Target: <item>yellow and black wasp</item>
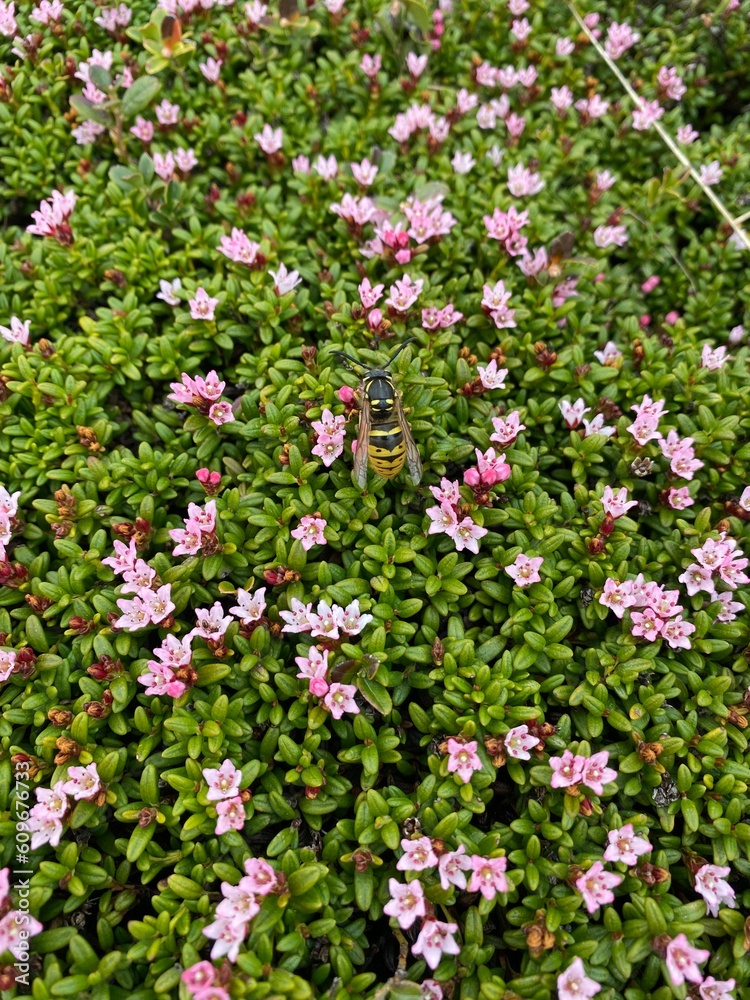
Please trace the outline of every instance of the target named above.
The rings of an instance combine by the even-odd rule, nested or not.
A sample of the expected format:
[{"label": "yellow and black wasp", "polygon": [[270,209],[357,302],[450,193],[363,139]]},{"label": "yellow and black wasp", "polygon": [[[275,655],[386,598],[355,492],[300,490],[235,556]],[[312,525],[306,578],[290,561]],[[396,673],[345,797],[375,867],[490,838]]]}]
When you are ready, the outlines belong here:
[{"label": "yellow and black wasp", "polygon": [[395,386],[389,367],[405,347],[416,338],[410,338],[400,345],[383,368],[367,368],[343,352],[335,351],[330,353],[342,359],[345,367],[359,376],[362,380],[355,394],[360,410],[359,429],[354,461],[354,480],[363,490],[366,485],[368,461],[375,474],[387,479],[395,477],[406,463],[414,486],[418,485],[422,476],[422,466],[418,450],[405,417],[401,400],[402,394]]}]

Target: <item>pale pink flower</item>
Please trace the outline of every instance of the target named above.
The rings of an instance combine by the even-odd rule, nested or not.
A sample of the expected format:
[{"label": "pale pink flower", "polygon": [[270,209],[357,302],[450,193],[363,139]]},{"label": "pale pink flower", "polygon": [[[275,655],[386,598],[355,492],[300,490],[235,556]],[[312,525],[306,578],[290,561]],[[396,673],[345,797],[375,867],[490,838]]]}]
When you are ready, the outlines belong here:
[{"label": "pale pink flower", "polygon": [[595,229],[594,234],[594,242],[597,247],[604,249],[612,245],[623,246],[629,239],[625,226],[619,225],[614,226],[600,226]]},{"label": "pale pink flower", "polygon": [[627,50],[633,46],[640,40],[640,36],[634,32],[630,25],[623,23],[612,22],[609,26],[607,32],[607,37],[604,48],[607,53],[613,60],[619,59]]},{"label": "pale pink flower", "polygon": [[468,892],[479,891],[486,899],[493,899],[498,892],[502,893],[510,891],[506,875],[507,857],[486,858],[476,855],[471,856],[472,870],[471,880],[468,886]]},{"label": "pale pink flower", "polygon": [[607,578],[604,584],[603,590],[599,598],[600,603],[614,612],[618,618],[622,618],[626,609],[631,606],[630,595],[630,587],[628,582],[620,583],[611,578]]},{"label": "pale pink flower", "polygon": [[623,880],[623,876],[605,871],[601,862],[597,860],[590,869],[579,877],[574,884],[581,893],[589,913],[593,914],[603,905],[613,902],[615,897],[611,889],[618,886]]},{"label": "pale pink flower", "polygon": [[702,982],[703,976],[698,966],[709,958],[711,953],[707,950],[694,948],[689,942],[685,934],[681,933],[669,942],[666,949],[666,965],[672,986],[681,986],[686,980],[698,984]]},{"label": "pale pink flower", "polygon": [[699,138],[699,133],[693,129],[691,125],[687,124],[678,128],[676,135],[677,141],[685,145],[693,143],[697,139]]},{"label": "pale pink flower", "polygon": [[629,509],[638,505],[638,501],[627,501],[627,488],[621,487],[616,494],[608,484],[605,488],[601,501],[605,513],[616,519],[626,514]]},{"label": "pale pink flower", "polygon": [[283,131],[280,127],[275,129],[268,124],[264,124],[263,128],[260,133],[255,133],[253,137],[266,155],[272,155],[280,151],[283,145]]},{"label": "pale pink flower", "polygon": [[548,255],[545,247],[540,247],[532,253],[527,251],[521,259],[517,260],[517,264],[522,273],[529,277],[534,277],[548,268]]},{"label": "pale pink flower", "polygon": [[262,896],[270,894],[277,884],[277,874],[266,859],[249,858],[244,863],[244,868],[247,876],[240,881],[248,890]]},{"label": "pale pink flower", "polygon": [[405,314],[417,300],[422,291],[424,283],[422,279],[414,280],[406,273],[402,279],[396,281],[389,290],[389,297],[385,300],[387,305],[395,312]]},{"label": "pale pink flower", "polygon": [[581,766],[581,773],[580,782],[597,795],[601,796],[604,792],[603,786],[614,781],[617,777],[617,773],[614,769],[607,767],[609,756],[609,751],[601,751],[589,757],[580,758]]},{"label": "pale pink flower", "polygon": [[299,155],[292,159],[292,168],[294,173],[300,175],[308,175],[310,172],[310,162],[308,157],[304,155]]},{"label": "pale pink flower", "polygon": [[181,282],[180,278],[176,278],[171,281],[160,279],[160,292],[156,294],[156,298],[160,299],[169,305],[174,306],[180,305],[180,300],[176,294],[181,287]]},{"label": "pale pink flower", "polygon": [[679,100],[683,97],[687,90],[681,78],[674,67],[662,66],[659,70],[657,77],[657,81],[663,90],[666,97],[673,100]]},{"label": "pale pink flower", "polygon": [[215,835],[219,836],[231,830],[241,831],[244,827],[246,821],[246,817],[244,805],[242,798],[238,796],[217,803],[216,807],[217,811],[217,821],[215,829]]},{"label": "pale pink flower", "polygon": [[[60,780],[51,788],[36,787],[37,806],[32,807],[32,812],[38,810],[37,815],[43,814],[54,819],[63,819],[70,805],[64,788],[65,782]],[[7,884],[4,884],[3,903],[7,901]]]},{"label": "pale pink flower", "polygon": [[653,850],[652,845],[644,838],[635,835],[632,823],[628,823],[619,829],[611,830],[608,834],[608,845],[603,855],[604,861],[624,863],[629,866],[637,865],[639,856],[649,853]]},{"label": "pale pink flower", "polygon": [[43,931],[43,924],[35,918],[25,909],[19,910],[12,910],[4,915],[0,921],[0,948],[3,952],[10,951],[19,962],[26,964],[28,955],[28,940]]},{"label": "pale pink flower", "polygon": [[428,57],[426,54],[418,55],[413,52],[409,52],[406,57],[406,62],[407,68],[412,78],[416,80],[421,76],[427,67]]},{"label": "pale pink flower", "polygon": [[309,516],[305,516],[301,518],[299,526],[295,529],[291,531],[291,536],[301,541],[304,550],[307,551],[316,544],[324,545],[326,540],[323,532],[327,524],[325,519]]},{"label": "pale pink flower", "polygon": [[229,759],[225,759],[218,769],[214,768],[204,768],[202,774],[209,787],[207,794],[207,800],[212,802],[231,799],[237,796],[240,790],[241,772]]},{"label": "pale pink flower", "polygon": [[432,848],[432,843],[429,837],[423,836],[413,840],[406,838],[401,839],[401,847],[404,853],[395,865],[397,869],[403,871],[422,871],[434,867],[438,864],[438,859]]},{"label": "pale pink flower", "polygon": [[519,411],[510,411],[505,418],[499,417],[491,417],[492,421],[494,432],[490,437],[491,441],[499,444],[504,447],[507,447],[514,443],[519,434],[522,430],[526,429],[526,425],[521,423]]},{"label": "pale pink flower", "polygon": [[205,62],[199,63],[199,69],[206,80],[211,83],[217,83],[220,77],[221,69],[223,62],[221,59],[217,60],[212,57],[208,57]]},{"label": "pale pink flower", "polygon": [[657,101],[649,101],[641,100],[640,105],[633,113],[633,129],[641,131],[650,129],[652,125],[662,117],[664,113],[664,109],[659,105]]},{"label": "pale pink flower", "polygon": [[313,165],[313,170],[324,180],[332,180],[337,176],[338,170],[338,163],[335,156],[331,155],[327,158],[319,154]]},{"label": "pale pink flower", "polygon": [[728,335],[728,342],[730,346],[738,346],[744,340],[745,334],[745,328],[741,325],[737,325],[731,329]]},{"label": "pale pink flower", "polygon": [[723,169],[719,160],[714,160],[706,165],[701,165],[700,170],[700,178],[703,184],[707,186],[713,186],[719,183],[723,175]]},{"label": "pale pink flower", "polygon": [[105,126],[91,120],[87,120],[77,127],[72,129],[71,133],[76,140],[77,145],[86,145],[94,142],[98,137],[106,132]]},{"label": "pale pink flower", "polygon": [[610,104],[597,94],[587,99],[580,99],[575,102],[575,107],[581,115],[582,121],[584,124],[589,121],[604,117],[609,109]]},{"label": "pale pink flower", "polygon": [[280,297],[290,292],[301,283],[302,279],[296,270],[288,272],[284,262],[279,262],[277,272],[269,268],[269,272],[274,279],[274,292]]},{"label": "pale pink flower", "polygon": [[206,990],[213,985],[217,970],[210,962],[204,960],[195,964],[182,972],[180,979],[187,986],[191,993],[196,994]]},{"label": "pale pink flower", "polygon": [[526,760],[530,759],[530,754],[528,751],[540,745],[540,740],[529,733],[527,725],[524,724],[510,729],[503,738],[503,742],[508,756],[522,760]]},{"label": "pale pink flower", "polygon": [[550,101],[558,114],[565,114],[568,108],[572,105],[574,98],[573,94],[566,85],[559,87],[552,87],[550,93]]},{"label": "pale pink flower", "polygon": [[151,623],[150,608],[139,594],[130,601],[123,598],[117,600],[117,607],[122,613],[115,623],[116,628],[132,632],[147,626]]},{"label": "pale pink flower", "polygon": [[158,624],[164,620],[175,609],[175,605],[171,600],[171,584],[166,584],[154,591],[145,589],[141,590],[140,595],[148,608],[151,624]]},{"label": "pale pink flower", "polygon": [[572,404],[566,400],[559,400],[558,406],[568,429],[576,429],[580,424],[584,414],[589,412],[590,408],[585,406],[585,401],[580,397],[576,402]]},{"label": "pale pink flower", "polygon": [[34,223],[26,227],[26,232],[34,235],[49,236],[55,239],[63,245],[68,245],[72,243],[73,239],[68,220],[74,209],[77,199],[76,193],[72,189],[63,195],[55,189],[50,198],[42,201],[38,210],[31,213]]},{"label": "pale pink flower", "polygon": [[453,537],[458,527],[458,519],[454,507],[444,502],[439,505],[427,509],[425,513],[430,519],[430,523],[427,534],[445,533]]},{"label": "pale pink flower", "polygon": [[362,71],[371,81],[375,80],[383,62],[379,53],[373,57],[369,54],[364,54],[359,66]]},{"label": "pale pink flower", "polygon": [[455,525],[448,533],[454,540],[457,552],[467,549],[473,553],[478,555],[479,549],[478,541],[488,533],[487,529],[475,523],[468,515]]},{"label": "pale pink flower", "polygon": [[583,962],[580,957],[575,957],[567,969],[557,977],[558,1000],[589,1000],[601,991],[601,985],[587,976]]},{"label": "pale pink flower", "polygon": [[361,633],[367,624],[373,621],[373,616],[369,614],[365,614],[360,611],[359,600],[355,599],[340,612],[341,629],[348,635],[353,636]]},{"label": "pale pink flower", "polygon": [[245,624],[260,620],[265,613],[266,607],[265,595],[266,587],[258,589],[254,594],[241,588],[237,589],[237,605],[230,609],[230,614],[234,614]]},{"label": "pale pink flower", "polygon": [[[517,82],[527,89],[531,88],[538,78],[538,73],[534,66],[529,66],[522,69],[519,69],[516,74]],[[501,79],[502,74],[501,70],[499,76]]]},{"label": "pale pink flower", "polygon": [[458,481],[452,481],[442,477],[440,487],[430,486],[429,488],[435,498],[440,504],[455,505],[461,502]]},{"label": "pale pink flower", "polygon": [[191,318],[198,320],[205,320],[209,321],[214,319],[215,309],[219,302],[219,298],[212,298],[203,287],[197,287],[194,298],[189,300]]},{"label": "pale pink flower", "polygon": [[433,919],[429,919],[424,922],[417,940],[412,946],[412,954],[421,955],[429,967],[434,970],[439,965],[443,955],[457,955],[460,951],[460,947],[453,937],[459,927],[453,923],[446,923]]},{"label": "pale pink flower", "polygon": [[642,613],[635,611],[631,612],[631,635],[638,637],[642,637],[649,641],[655,641],[660,635],[664,626],[664,620],[657,616],[655,611],[647,606]]},{"label": "pale pink flower", "polygon": [[371,163],[366,157],[359,163],[350,162],[350,168],[355,179],[360,186],[364,188],[369,187],[374,181],[380,169]]},{"label": "pale pink flower", "polygon": [[354,685],[343,684],[334,682],[330,686],[323,700],[325,705],[330,711],[334,719],[340,719],[345,712],[353,714],[359,714],[360,710],[354,699],[357,690]]},{"label": "pale pink flower", "polygon": [[29,16],[30,20],[34,20],[43,25],[47,25],[59,21],[64,9],[63,3],[59,0],[40,0],[39,6],[33,8]]},{"label": "pale pink flower", "polygon": [[506,573],[513,579],[516,585],[521,588],[525,588],[542,580],[539,571],[544,561],[543,557],[529,557],[522,553],[519,553],[512,564],[504,568]]},{"label": "pale pink flower", "polygon": [[719,909],[722,904],[730,908],[736,908],[735,892],[726,880],[731,871],[729,866],[722,867],[712,864],[704,864],[695,875],[695,889],[705,900],[708,911],[714,918],[718,916]]},{"label": "pale pink flower", "polygon": [[566,57],[572,54],[575,49],[575,44],[572,39],[565,37],[561,37],[556,40],[555,53],[557,57]]},{"label": "pale pink flower", "polygon": [[477,741],[471,741],[462,743],[450,737],[447,742],[448,754],[448,773],[456,773],[463,783],[470,783],[472,772],[482,770],[482,763],[477,753]]},{"label": "pale pink flower", "polygon": [[691,649],[691,643],[688,636],[696,631],[696,627],[691,623],[681,618],[675,618],[665,622],[661,631],[661,637],[667,641],[670,648],[676,649],[678,648],[687,649]]},{"label": "pale pink flower", "polygon": [[532,30],[531,26],[526,18],[513,20],[510,29],[510,34],[516,38],[520,42],[525,41],[530,35]]},{"label": "pale pink flower", "polygon": [[250,240],[242,229],[234,227],[230,237],[225,235],[221,237],[220,244],[218,251],[234,262],[252,266],[256,261],[260,248],[260,244]]},{"label": "pale pink flower", "polygon": [[505,387],[505,378],[508,373],[508,369],[498,369],[497,362],[494,358],[486,367],[477,364],[477,369],[481,383],[485,389],[491,390]]},{"label": "pale pink flower", "polygon": [[553,771],[550,782],[551,788],[564,788],[580,783],[582,779],[584,758],[574,755],[567,748],[560,757],[551,757],[548,762]]},{"label": "pale pink flower", "polygon": [[610,437],[615,434],[616,428],[604,425],[604,415],[601,413],[596,415],[590,420],[584,417],[582,421],[584,428],[584,437],[588,437],[599,434]]},{"label": "pale pink flower", "polygon": [[476,164],[476,162],[470,152],[464,152],[456,151],[451,161],[455,174],[462,175],[469,173]]},{"label": "pale pink flower", "polygon": [[199,608],[195,609],[197,624],[190,632],[190,636],[198,636],[208,640],[217,640],[222,638],[228,628],[232,623],[233,619],[231,615],[224,616],[223,608],[217,600],[210,609]]},{"label": "pale pink flower", "polygon": [[424,889],[418,879],[407,883],[401,883],[394,878],[389,878],[389,886],[390,900],[383,908],[383,912],[389,916],[396,918],[400,927],[406,929],[410,928],[417,918],[426,916]]},{"label": "pale pink flower", "polygon": [[12,343],[18,343],[24,346],[28,346],[30,339],[30,320],[22,321],[13,315],[10,320],[10,327],[0,326],[0,335],[3,339]]},{"label": "pale pink flower", "polygon": [[203,929],[203,935],[215,941],[210,954],[212,959],[216,959],[226,956],[229,962],[235,963],[239,956],[239,949],[245,938],[247,925],[227,918],[220,917]]},{"label": "pale pink flower", "polygon": [[226,423],[233,422],[235,419],[231,404],[226,401],[221,401],[213,404],[210,408],[208,413],[208,417],[215,425],[220,426]]},{"label": "pale pink flower", "polygon": [[470,857],[466,855],[466,848],[462,843],[454,852],[447,851],[438,858],[438,869],[441,887],[447,891],[452,885],[464,891],[467,886],[467,880],[465,872],[472,869],[472,862]]},{"label": "pale pink flower", "polygon": [[534,195],[540,192],[545,186],[545,182],[541,179],[539,174],[523,166],[523,164],[520,164],[508,170],[508,186],[510,193],[516,197]]},{"label": "pale pink flower", "polygon": [[622,354],[613,341],[608,341],[602,351],[594,351],[594,355],[601,364],[607,366],[616,366],[622,358]]},{"label": "pale pink flower", "polygon": [[76,800],[82,800],[91,801],[97,797],[104,787],[98,773],[96,764],[92,763],[84,767],[80,766],[69,767],[67,777],[60,790],[65,794]]},{"label": "pale pink flower", "polygon": [[258,27],[267,13],[268,5],[257,0],[252,0],[245,4],[245,16],[252,27]]},{"label": "pale pink flower", "polygon": [[736,984],[734,979],[730,979],[725,981],[718,981],[712,976],[707,976],[699,987],[699,991],[701,1000],[732,1000],[732,993]]},{"label": "pale pink flower", "polygon": [[727,361],[731,360],[731,357],[726,354],[726,347],[722,346],[712,349],[709,344],[705,344],[702,349],[701,362],[701,366],[710,370],[717,370],[722,368]]}]

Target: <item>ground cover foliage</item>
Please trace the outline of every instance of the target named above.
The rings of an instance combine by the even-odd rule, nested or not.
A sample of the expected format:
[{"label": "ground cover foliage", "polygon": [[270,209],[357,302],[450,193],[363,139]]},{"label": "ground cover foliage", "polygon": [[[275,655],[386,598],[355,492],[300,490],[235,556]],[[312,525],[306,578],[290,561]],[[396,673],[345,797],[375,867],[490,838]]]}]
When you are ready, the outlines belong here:
[{"label": "ground cover foliage", "polygon": [[[43,3],[0,7],[0,155],[6,199],[0,253],[0,493],[1,862],[14,870],[30,859],[33,996],[110,998],[431,997],[635,1000],[749,995],[750,969],[746,615],[750,442],[746,254],[732,229],[655,131],[658,120],[735,217],[748,202],[748,5],[589,3],[580,14],[643,100],[637,109],[564,3],[314,3],[289,25],[259,4],[188,4],[161,42],[162,9]],[[410,337],[392,368],[425,469],[421,484],[371,477],[364,492],[351,482],[357,380],[330,351],[343,350],[372,368]],[[19,945],[18,896],[3,892],[2,945]],[[28,990],[6,950],[0,975],[9,997]]]}]

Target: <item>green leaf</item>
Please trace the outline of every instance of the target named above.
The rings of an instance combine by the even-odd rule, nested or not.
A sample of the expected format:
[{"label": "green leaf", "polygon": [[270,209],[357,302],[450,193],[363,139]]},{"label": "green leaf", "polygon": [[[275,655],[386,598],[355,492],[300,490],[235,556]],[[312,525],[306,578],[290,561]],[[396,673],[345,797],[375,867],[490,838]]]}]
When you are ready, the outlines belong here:
[{"label": "green leaf", "polygon": [[157,95],[161,88],[160,82],[152,76],[144,76],[136,79],[123,96],[120,107],[120,111],[124,120],[130,120],[145,109]]}]

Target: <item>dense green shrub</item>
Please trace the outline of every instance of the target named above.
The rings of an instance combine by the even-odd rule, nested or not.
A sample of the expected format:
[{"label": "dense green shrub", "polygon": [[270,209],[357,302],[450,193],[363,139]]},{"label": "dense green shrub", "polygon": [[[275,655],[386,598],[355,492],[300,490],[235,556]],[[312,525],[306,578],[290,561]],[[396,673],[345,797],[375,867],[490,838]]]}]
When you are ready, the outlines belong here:
[{"label": "dense green shrub", "polygon": [[[0,152],[7,209],[0,247],[0,634],[0,828],[12,892],[1,891],[0,946],[7,944],[0,986],[38,998],[273,997],[459,997],[474,1000],[750,996],[750,893],[747,577],[750,445],[747,252],[726,216],[741,216],[748,199],[748,3],[590,4],[587,23],[641,99],[637,108],[564,3],[312,1],[291,23],[257,4],[196,5],[181,16],[183,37],[143,0],[111,10],[84,1],[57,8],[0,4]],[[392,366],[424,468],[421,483],[370,476],[364,491],[352,479],[357,377],[334,352],[344,351],[364,369],[381,366],[411,336]],[[661,125],[697,169],[693,176],[663,143]]]}]

